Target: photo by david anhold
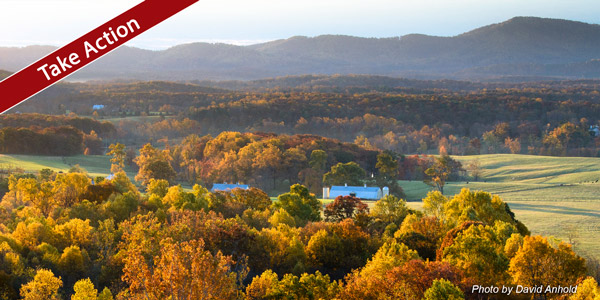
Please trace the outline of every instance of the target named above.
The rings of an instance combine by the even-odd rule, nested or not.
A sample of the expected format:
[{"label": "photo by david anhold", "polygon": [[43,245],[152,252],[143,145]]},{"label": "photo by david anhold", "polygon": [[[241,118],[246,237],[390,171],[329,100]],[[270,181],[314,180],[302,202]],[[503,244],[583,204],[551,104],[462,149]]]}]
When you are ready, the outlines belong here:
[{"label": "photo by david anhold", "polygon": [[[600,18],[600,2],[589,0],[458,1],[325,0],[200,0],[152,28],[139,19],[108,28],[77,55],[61,56],[38,72],[38,79],[49,80],[120,39],[133,39],[0,115],[0,300],[55,300],[494,300],[515,299],[600,300]],[[142,2],[138,0],[80,1],[8,0],[0,8],[0,82]]]}]

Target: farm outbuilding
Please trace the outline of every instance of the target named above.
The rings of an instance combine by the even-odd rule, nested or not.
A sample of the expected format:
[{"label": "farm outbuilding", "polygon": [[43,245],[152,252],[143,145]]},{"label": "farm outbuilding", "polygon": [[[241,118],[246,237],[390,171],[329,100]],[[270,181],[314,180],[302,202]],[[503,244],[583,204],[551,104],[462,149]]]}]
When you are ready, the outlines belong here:
[{"label": "farm outbuilding", "polygon": [[240,188],[245,190],[249,189],[249,186],[248,185],[236,184],[229,184],[225,183],[219,184],[220,183],[215,183],[212,188],[211,191],[211,192],[220,191],[230,191],[236,188]]},{"label": "farm outbuilding", "polygon": [[378,200],[385,196],[389,194],[389,189],[384,186],[383,190],[378,187],[369,187],[365,184],[364,186],[332,186],[331,188],[327,188],[327,187],[323,189],[323,199],[334,199],[339,196],[353,196],[361,199],[370,200]]}]

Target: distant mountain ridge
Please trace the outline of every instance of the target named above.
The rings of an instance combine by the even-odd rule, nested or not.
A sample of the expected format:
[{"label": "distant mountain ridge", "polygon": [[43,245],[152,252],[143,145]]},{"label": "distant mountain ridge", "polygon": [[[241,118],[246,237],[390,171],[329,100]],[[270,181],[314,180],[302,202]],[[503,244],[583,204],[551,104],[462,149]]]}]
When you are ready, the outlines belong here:
[{"label": "distant mountain ridge", "polygon": [[[509,76],[565,78],[600,78],[600,25],[565,20],[530,17],[517,17],[501,23],[489,25],[452,37],[441,37],[413,34],[391,38],[365,38],[336,35],[324,35],[310,38],[301,36],[248,46],[238,46],[223,44],[196,43],[180,45],[161,51],[153,51],[128,47],[122,47],[74,75],[72,79],[128,79],[151,80],[250,80],[281,76],[311,74],[364,74],[418,78],[485,79]],[[0,48],[0,69],[16,71],[55,49],[47,46],[32,46],[23,48]]]}]

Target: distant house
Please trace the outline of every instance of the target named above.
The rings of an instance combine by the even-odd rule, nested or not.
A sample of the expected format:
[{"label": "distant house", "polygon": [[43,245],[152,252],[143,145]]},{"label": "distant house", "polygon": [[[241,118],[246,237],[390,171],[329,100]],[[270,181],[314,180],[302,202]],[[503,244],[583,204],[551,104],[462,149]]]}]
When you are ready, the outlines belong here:
[{"label": "distant house", "polygon": [[378,187],[367,187],[367,185],[362,186],[348,186],[347,184],[344,186],[333,186],[330,188],[325,187],[323,190],[323,199],[334,199],[339,196],[351,196],[367,200],[378,200],[385,196],[389,194],[389,189],[384,186],[383,190]]},{"label": "distant house", "polygon": [[105,106],[103,105],[93,105],[92,109],[95,110],[100,110],[104,109]]},{"label": "distant house", "polygon": [[111,173],[111,174],[104,178],[107,180],[112,180],[114,178],[114,174]]},{"label": "distant house", "polygon": [[593,137],[597,137],[600,136],[600,127],[597,125],[592,125],[594,126],[590,126],[589,132]]},{"label": "distant house", "polygon": [[245,190],[249,189],[249,186],[248,185],[236,184],[230,184],[224,183],[220,184],[216,183],[212,186],[211,192],[222,191],[230,191],[236,188],[240,188]]}]

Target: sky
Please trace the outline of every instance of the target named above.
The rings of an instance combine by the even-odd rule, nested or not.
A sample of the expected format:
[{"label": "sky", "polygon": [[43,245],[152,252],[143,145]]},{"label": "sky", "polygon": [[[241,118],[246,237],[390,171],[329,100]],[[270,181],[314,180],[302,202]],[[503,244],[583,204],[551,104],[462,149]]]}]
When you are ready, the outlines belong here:
[{"label": "sky", "polygon": [[[197,42],[220,42],[241,45],[246,45],[295,36],[316,36],[324,34],[340,34],[364,37],[394,37],[414,33],[443,36],[453,36],[482,26],[505,21],[516,16],[531,16],[566,19],[596,24],[600,23],[600,1],[596,0],[362,0],[201,0],[192,6],[130,41],[126,45],[149,49],[158,50],[184,43]],[[0,46],[54,45],[63,46],[142,1],[137,0],[0,0]]]}]

